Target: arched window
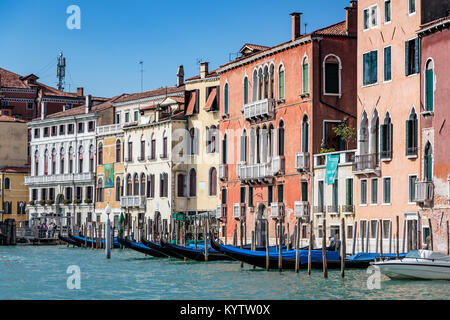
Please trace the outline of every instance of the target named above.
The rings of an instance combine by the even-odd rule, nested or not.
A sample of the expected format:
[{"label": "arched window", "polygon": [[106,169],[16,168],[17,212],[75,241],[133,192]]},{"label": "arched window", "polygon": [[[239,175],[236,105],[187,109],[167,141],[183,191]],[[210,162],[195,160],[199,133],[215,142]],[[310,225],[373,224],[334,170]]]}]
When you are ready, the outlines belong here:
[{"label": "arched window", "polygon": [[151,141],[150,160],[151,159],[153,160],[156,159],[156,143],[155,134],[152,134]]},{"label": "arched window", "polygon": [[122,145],[120,140],[118,138],[116,141],[116,162],[121,162],[121,147]]},{"label": "arched window", "polygon": [[258,100],[261,100],[263,96],[263,75],[261,67],[258,71]]},{"label": "arched window", "polygon": [[143,173],[141,173],[140,182],[140,194],[141,196],[145,196],[146,180],[145,174]]},{"label": "arched window", "polygon": [[309,65],[308,58],[305,56],[302,63],[302,85],[303,93],[309,93]]},{"label": "arched window", "polygon": [[102,178],[100,178],[98,179],[97,188],[97,201],[99,202],[103,202],[103,183]]},{"label": "arched window", "polygon": [[132,186],[131,174],[128,174],[127,177],[127,196],[129,196],[133,195]]},{"label": "arched window", "polygon": [[309,127],[308,118],[306,114],[303,118],[302,127],[301,148],[302,152],[309,152]]},{"label": "arched window", "polygon": [[83,156],[84,150],[82,146],[80,146],[79,149],[79,155],[78,160],[79,158],[78,172],[81,173],[83,172]]},{"label": "arched window", "polygon": [[268,155],[271,159],[273,157],[274,153],[274,128],[272,124],[269,125],[268,138]]},{"label": "arched window", "polygon": [[211,153],[215,153],[218,152],[218,146],[219,138],[218,140],[219,131],[215,125],[214,125],[209,129],[210,141],[210,151]]},{"label": "arched window", "polygon": [[282,121],[280,121],[278,131],[278,154],[279,156],[283,156],[284,154],[284,122]]},{"label": "arched window", "polygon": [[64,157],[65,159],[64,152],[64,148],[61,148],[60,151],[60,174],[64,174]]},{"label": "arched window", "polygon": [[167,158],[168,156],[168,145],[166,133],[164,130],[163,135],[163,144],[162,148],[163,150],[162,154],[162,158]]},{"label": "arched window", "polygon": [[73,147],[70,147],[69,150],[69,173],[73,173],[73,156],[74,152]]},{"label": "arched window", "polygon": [[272,64],[270,65],[269,78],[270,83],[269,86],[270,86],[269,91],[269,98],[273,99],[274,97],[274,64]]},{"label": "arched window", "polygon": [[246,76],[244,77],[243,88],[243,96],[244,104],[248,104],[248,77]]},{"label": "arched window", "polygon": [[364,110],[361,116],[360,128],[359,137],[359,144],[360,154],[363,155],[369,154],[369,135],[368,118],[367,114]]},{"label": "arched window", "polygon": [[269,88],[269,75],[268,68],[269,67],[265,66],[264,71],[264,89],[264,97],[266,100],[269,96],[268,94]]},{"label": "arched window", "polygon": [[137,173],[134,174],[133,183],[134,181],[133,186],[133,195],[137,196],[138,194],[139,196],[139,178]]},{"label": "arched window", "polygon": [[49,157],[48,150],[46,149],[44,153],[44,160],[45,158],[44,165],[44,175],[48,175],[48,165],[50,160]]},{"label": "arched window", "polygon": [[217,172],[215,167],[213,167],[210,169],[209,176],[209,195],[212,196],[216,196],[217,194]]},{"label": "arched window", "polygon": [[256,129],[256,163],[261,163],[261,134],[260,129],[258,126]]},{"label": "arched window", "polygon": [[418,129],[417,116],[415,112],[414,107],[411,111],[409,118],[406,122],[406,155],[409,156],[413,155],[417,155],[417,151]]},{"label": "arched window", "polygon": [[428,141],[425,148],[424,165],[424,175],[426,179],[426,181],[433,181],[433,153],[431,144]]},{"label": "arched window", "polygon": [[247,133],[245,129],[244,129],[241,137],[240,154],[240,160],[244,162],[248,161],[247,160]]},{"label": "arched window", "polygon": [[324,60],[323,64],[324,72],[324,94],[340,95],[341,91],[341,78],[340,80],[341,66],[340,59],[334,55],[328,55]]},{"label": "arched window", "polygon": [[35,172],[34,172],[36,176],[39,175],[39,152],[37,149],[34,154],[35,170]]},{"label": "arched window", "polygon": [[197,145],[197,136],[196,131],[197,131],[194,127],[189,130],[190,140],[190,155],[193,155],[198,154]]},{"label": "arched window", "polygon": [[392,140],[393,136],[392,133],[393,127],[390,116],[389,112],[387,112],[385,119],[380,129],[381,139],[381,146],[380,144],[381,149],[380,151],[381,155],[381,159],[391,159],[392,157]]},{"label": "arched window", "polygon": [[53,175],[56,174],[56,157],[57,153],[55,148],[52,149],[52,154],[51,158],[52,162],[52,173]]},{"label": "arched window", "polygon": [[279,79],[278,86],[278,96],[280,100],[286,99],[285,98],[285,70],[283,65],[280,65],[279,70],[278,81]]},{"label": "arched window", "polygon": [[177,179],[177,196],[180,197],[185,197],[186,195],[185,188],[186,190],[186,178],[184,174],[178,174]]},{"label": "arched window", "polygon": [[378,160],[380,149],[380,142],[379,144],[380,138],[379,140],[380,133],[379,120],[378,111],[375,109],[372,116],[370,132],[370,146],[371,148],[370,153],[374,154],[378,154],[377,158]]},{"label": "arched window", "polygon": [[197,185],[196,173],[195,169],[192,168],[189,173],[189,197],[196,197],[196,183]]},{"label": "arched window", "polygon": [[4,180],[4,189],[7,190],[11,189],[11,185],[10,178],[6,177]]},{"label": "arched window", "polygon": [[103,144],[101,141],[98,146],[98,165],[103,165]]},{"label": "arched window", "polygon": [[229,86],[227,82],[224,87],[224,114],[228,114],[229,100]]},{"label": "arched window", "polygon": [[434,65],[433,60],[429,59],[427,62],[426,66],[425,75],[425,98],[426,110],[429,111],[433,111],[434,109]]},{"label": "arched window", "polygon": [[255,69],[253,73],[253,77],[252,94],[252,101],[254,102],[258,100],[257,94],[259,93],[257,91],[258,87],[258,79],[257,70]]},{"label": "arched window", "polygon": [[227,164],[227,135],[225,134],[223,139],[222,142],[222,164]]},{"label": "arched window", "polygon": [[121,180],[119,176],[116,177],[115,194],[115,201],[120,201],[121,191]]}]

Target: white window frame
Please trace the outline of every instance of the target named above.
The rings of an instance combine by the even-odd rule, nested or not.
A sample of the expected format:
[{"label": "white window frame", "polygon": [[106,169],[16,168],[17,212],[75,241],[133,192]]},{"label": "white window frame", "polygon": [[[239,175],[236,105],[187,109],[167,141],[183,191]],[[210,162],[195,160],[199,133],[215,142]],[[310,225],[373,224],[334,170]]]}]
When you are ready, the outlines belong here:
[{"label": "white window frame", "polygon": [[417,10],[417,4],[415,0],[414,1],[415,7],[415,11],[413,12],[411,12],[410,4],[410,0],[408,0],[408,16],[412,16],[416,14]]},{"label": "white window frame", "polygon": [[[383,227],[383,233],[385,229],[384,230],[384,226],[383,224],[385,221],[389,221],[390,230],[391,229],[392,229],[392,219],[390,218],[386,218],[388,219],[382,219],[382,222],[381,220]],[[388,232],[388,236],[387,238],[383,238],[383,234],[379,234],[381,235],[381,239],[384,240],[389,240],[389,234]],[[391,235],[392,240],[393,238],[392,230],[391,230],[388,231],[392,234]]]},{"label": "white window frame", "polygon": [[[362,179],[360,179],[360,187],[359,185],[360,193],[359,206],[367,206],[368,198],[368,179],[366,178]],[[365,181],[366,181],[366,203],[362,203],[362,182]]]},{"label": "white window frame", "polygon": [[[378,183],[378,178],[371,178],[370,181],[370,205],[372,206],[376,206],[378,205],[378,201],[379,197],[377,196],[379,195],[378,191],[379,181]],[[372,182],[373,180],[377,180],[376,200],[377,200],[374,204],[373,200],[373,193],[372,189],[373,185]]]},{"label": "white window frame", "polygon": [[[359,234],[359,238],[361,238],[361,231],[363,230],[362,227],[362,222],[365,221],[366,229],[365,228],[366,233],[363,238],[364,240],[367,239],[367,235],[369,232],[369,225],[368,221],[370,220],[364,219],[360,219],[359,222],[359,229],[360,233]],[[366,250],[364,249],[364,247],[362,251]]]},{"label": "white window frame", "polygon": [[[382,74],[383,79],[383,83],[388,83],[392,82],[393,74],[392,62],[392,58],[393,50],[392,45],[390,45],[383,48],[383,76]],[[391,49],[391,59],[390,63],[391,67],[391,79],[389,80],[385,80],[385,49],[387,48],[390,47]]]},{"label": "white window frame", "polygon": [[[378,62],[379,58],[379,50],[377,49],[373,49],[375,50],[370,50],[362,53],[362,58],[363,56],[362,62],[363,66],[362,67],[362,76],[363,74],[362,80],[362,84],[361,88],[364,88],[378,85],[379,83],[379,75],[378,70],[379,66]],[[375,83],[364,85],[364,55],[372,52],[375,51],[377,52],[377,80]],[[384,72],[383,74],[383,80],[384,78]],[[391,54],[392,56],[392,51]],[[383,57],[384,59],[384,56]]]},{"label": "white window frame", "polygon": [[[385,0],[384,3],[384,9],[383,13],[384,17],[384,24],[386,25],[391,23],[392,21],[392,0]],[[388,21],[386,21],[385,9],[386,3],[387,2],[389,1],[390,3],[390,20]]]},{"label": "white window frame", "polygon": [[[324,57],[323,64],[323,95],[330,96],[338,96],[340,99],[342,95],[341,80],[342,68],[342,64],[341,60],[337,55],[333,54],[328,54],[328,55]],[[335,57],[338,61],[338,93],[327,93],[325,83],[326,85],[326,73],[325,66],[326,60],[331,57]]]},{"label": "white window frame", "polygon": [[[382,179],[382,205],[391,205],[392,201],[392,181],[393,181],[391,176],[384,176]],[[385,186],[384,182],[388,177],[390,180],[390,201],[391,202],[387,203],[384,202],[385,198]]]},{"label": "white window frame", "polygon": [[[121,112],[119,111],[120,112],[116,112],[115,115],[116,124],[120,124],[122,120],[121,116]],[[116,121],[119,120],[118,122]]]},{"label": "white window frame", "polygon": [[[363,9],[363,18],[362,16],[363,22],[363,31],[365,31],[373,29],[378,27],[379,17],[378,5],[376,4],[374,5],[373,5]],[[368,24],[368,28],[364,29],[364,12],[365,10],[369,10],[369,14],[368,17],[369,21]],[[372,22],[372,8],[373,8],[376,7],[376,25],[373,25]]]},{"label": "white window frame", "polygon": [[417,181],[419,181],[419,175],[417,174],[409,174],[408,177],[408,203],[409,205],[413,205],[417,204],[414,202],[410,202],[409,196],[411,192],[410,187],[409,180],[410,182],[410,177],[411,177],[415,176]]}]

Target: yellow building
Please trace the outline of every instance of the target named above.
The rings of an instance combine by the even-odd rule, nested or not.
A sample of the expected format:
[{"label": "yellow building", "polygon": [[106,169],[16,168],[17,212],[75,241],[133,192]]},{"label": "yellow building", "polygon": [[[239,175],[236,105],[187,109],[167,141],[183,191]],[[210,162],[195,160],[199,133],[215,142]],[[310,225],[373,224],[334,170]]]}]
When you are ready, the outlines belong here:
[{"label": "yellow building", "polygon": [[29,167],[4,167],[0,169],[0,190],[2,209],[1,221],[8,219],[15,219],[17,227],[23,227],[28,226],[29,219],[26,210],[25,210],[28,198],[28,187],[24,184],[25,176],[29,175],[30,171]]}]

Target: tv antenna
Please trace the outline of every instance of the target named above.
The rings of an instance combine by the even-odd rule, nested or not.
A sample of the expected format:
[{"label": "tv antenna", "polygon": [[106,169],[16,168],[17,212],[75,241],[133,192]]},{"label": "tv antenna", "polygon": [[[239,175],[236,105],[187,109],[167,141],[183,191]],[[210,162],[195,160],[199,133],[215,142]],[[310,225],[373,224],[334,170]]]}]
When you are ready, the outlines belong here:
[{"label": "tv antenna", "polygon": [[64,82],[65,76],[66,58],[64,57],[62,52],[60,52],[60,54],[58,58],[57,59],[57,76],[58,80],[57,89],[61,91],[64,91],[65,80]]},{"label": "tv antenna", "polygon": [[141,72],[141,92],[143,92],[143,71],[144,73],[143,67],[143,63],[145,62],[141,61],[139,63],[141,67],[140,74]]},{"label": "tv antenna", "polygon": [[306,30],[308,23],[304,23],[305,29],[305,34],[307,34]]}]

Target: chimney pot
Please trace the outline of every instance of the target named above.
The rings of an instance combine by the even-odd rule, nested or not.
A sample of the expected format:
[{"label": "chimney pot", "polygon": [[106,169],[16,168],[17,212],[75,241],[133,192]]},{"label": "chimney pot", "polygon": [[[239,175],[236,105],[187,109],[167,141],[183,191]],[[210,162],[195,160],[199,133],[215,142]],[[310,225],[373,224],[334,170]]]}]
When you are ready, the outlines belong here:
[{"label": "chimney pot", "polygon": [[178,67],[177,76],[177,85],[178,87],[183,85],[184,83],[184,70],[183,65],[181,65]]},{"label": "chimney pot", "polygon": [[92,97],[91,95],[87,95],[85,99],[85,113],[89,113],[91,111],[92,103]]},{"label": "chimney pot", "polygon": [[294,40],[301,36],[301,17],[299,17],[303,14],[298,12],[294,12],[290,14],[292,18],[291,17],[292,31],[292,40]]},{"label": "chimney pot", "polygon": [[207,75],[209,71],[208,69],[209,65],[209,62],[201,62],[200,65],[200,76],[201,78],[205,78]]},{"label": "chimney pot", "polygon": [[47,106],[47,102],[41,101],[41,120],[44,120],[46,116]]},{"label": "chimney pot", "polygon": [[84,91],[83,87],[79,87],[78,89],[77,87],[77,96],[78,96],[80,97],[84,95]]}]

